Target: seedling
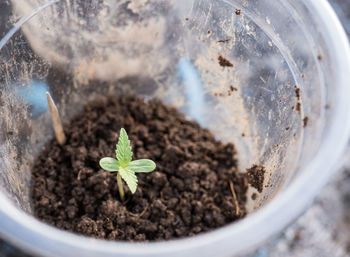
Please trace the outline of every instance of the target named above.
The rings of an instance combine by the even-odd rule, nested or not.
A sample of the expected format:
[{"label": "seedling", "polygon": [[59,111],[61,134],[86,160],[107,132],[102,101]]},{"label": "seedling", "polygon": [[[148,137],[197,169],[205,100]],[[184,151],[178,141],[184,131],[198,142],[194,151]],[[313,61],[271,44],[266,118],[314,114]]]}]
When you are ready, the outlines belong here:
[{"label": "seedling", "polygon": [[125,196],[122,183],[122,179],[125,181],[131,192],[133,194],[136,192],[138,181],[135,173],[145,173],[152,172],[156,168],[156,164],[152,160],[144,159],[136,160],[132,161],[132,151],[129,138],[124,128],[121,128],[117,145],[116,146],[116,159],[110,157],[102,158],[99,163],[102,168],[107,171],[112,172],[117,172],[117,181],[121,200],[124,202]]}]

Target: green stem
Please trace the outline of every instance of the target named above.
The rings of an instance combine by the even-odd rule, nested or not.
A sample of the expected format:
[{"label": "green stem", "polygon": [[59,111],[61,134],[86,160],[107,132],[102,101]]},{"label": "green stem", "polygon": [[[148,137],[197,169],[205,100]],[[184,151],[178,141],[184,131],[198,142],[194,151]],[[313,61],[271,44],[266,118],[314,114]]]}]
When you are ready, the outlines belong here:
[{"label": "green stem", "polygon": [[119,191],[120,197],[122,202],[124,202],[125,197],[124,194],[123,186],[121,177],[119,171],[117,175],[117,180]]}]

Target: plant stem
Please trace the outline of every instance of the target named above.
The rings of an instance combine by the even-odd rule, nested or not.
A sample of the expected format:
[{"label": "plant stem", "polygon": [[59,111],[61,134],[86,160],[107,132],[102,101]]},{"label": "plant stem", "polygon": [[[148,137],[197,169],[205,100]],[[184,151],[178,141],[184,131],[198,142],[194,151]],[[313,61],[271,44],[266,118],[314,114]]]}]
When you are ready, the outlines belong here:
[{"label": "plant stem", "polygon": [[229,181],[230,187],[234,202],[235,206],[235,213],[237,216],[240,215],[240,209],[236,194],[234,188],[233,182],[231,181]]},{"label": "plant stem", "polygon": [[119,191],[120,197],[122,202],[124,202],[125,199],[123,187],[122,181],[119,171],[117,175],[117,180]]}]

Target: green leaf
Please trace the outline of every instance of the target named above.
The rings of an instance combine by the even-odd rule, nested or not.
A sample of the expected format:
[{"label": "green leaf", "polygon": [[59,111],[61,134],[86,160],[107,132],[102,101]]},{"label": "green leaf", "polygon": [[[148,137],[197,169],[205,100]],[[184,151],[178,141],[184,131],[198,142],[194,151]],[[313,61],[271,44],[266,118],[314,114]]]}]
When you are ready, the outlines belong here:
[{"label": "green leaf", "polygon": [[127,167],[120,167],[119,172],[123,180],[125,181],[129,188],[132,194],[133,194],[136,192],[137,186],[138,181],[134,171],[133,171]]},{"label": "green leaf", "polygon": [[116,156],[119,162],[120,166],[125,167],[131,162],[132,158],[132,151],[129,139],[128,140],[128,136],[124,128],[121,128],[118,141],[116,152]]},{"label": "green leaf", "polygon": [[107,171],[114,172],[119,170],[119,164],[117,160],[113,158],[107,157],[102,159],[101,159],[99,163],[102,168]]},{"label": "green leaf", "polygon": [[139,173],[144,172],[142,173],[151,172],[156,169],[156,165],[152,160],[144,159],[139,159],[141,160],[137,160],[130,162],[128,166],[126,167],[132,170],[137,173]]}]

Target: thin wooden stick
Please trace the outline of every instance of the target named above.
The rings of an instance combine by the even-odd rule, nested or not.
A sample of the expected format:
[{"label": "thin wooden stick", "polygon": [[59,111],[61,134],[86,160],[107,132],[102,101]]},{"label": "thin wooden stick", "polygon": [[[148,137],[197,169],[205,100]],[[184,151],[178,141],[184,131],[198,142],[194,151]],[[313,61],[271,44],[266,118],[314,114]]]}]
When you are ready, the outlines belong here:
[{"label": "thin wooden stick", "polygon": [[237,216],[240,214],[240,209],[236,194],[234,188],[233,182],[231,181],[229,181],[230,187],[234,202],[235,206],[235,212]]},{"label": "thin wooden stick", "polygon": [[64,145],[66,141],[66,137],[64,133],[62,124],[58,110],[49,92],[46,92],[47,100],[49,108],[49,112],[51,117],[53,126],[55,133],[56,138],[58,142],[60,145]]},{"label": "thin wooden stick", "polygon": [[139,216],[140,217],[141,217],[145,214],[149,207],[149,203],[144,210],[143,210]]}]

